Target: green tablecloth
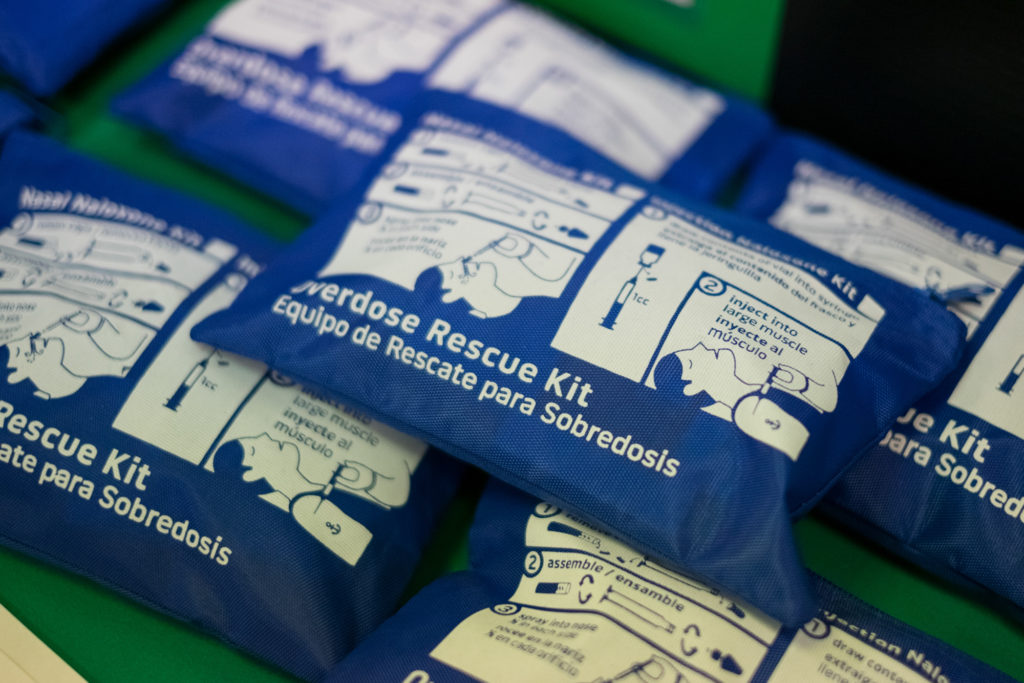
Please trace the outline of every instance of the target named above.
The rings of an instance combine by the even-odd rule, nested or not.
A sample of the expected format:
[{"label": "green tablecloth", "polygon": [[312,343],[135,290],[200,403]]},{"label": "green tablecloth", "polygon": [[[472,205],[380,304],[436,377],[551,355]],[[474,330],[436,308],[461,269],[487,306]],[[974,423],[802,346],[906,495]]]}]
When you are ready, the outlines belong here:
[{"label": "green tablecloth", "polygon": [[[130,602],[108,590],[9,551],[0,551],[0,601],[90,681],[173,681],[194,680],[241,681],[288,680],[286,676],[186,626]],[[307,222],[303,217],[176,155],[159,139],[113,119],[107,109],[112,96],[150,71],[197,32],[224,0],[196,0],[170,10],[117,45],[51,104],[58,115],[50,130],[77,149],[156,182],[192,194],[227,209],[261,229],[282,238],[294,238]],[[798,538],[808,566],[859,597],[1018,678],[1024,679],[1024,629],[920,572],[813,516],[797,524]],[[763,96],[768,83],[774,29],[782,2],[778,0],[758,0],[747,15],[736,0],[697,0],[693,15],[657,6],[662,0],[598,0],[587,4],[591,24],[612,24],[623,7],[639,8],[618,36],[648,41],[662,56],[720,76],[725,83],[755,96]],[[471,477],[450,511],[410,590],[443,572],[466,566],[465,538],[474,501],[483,479]],[[680,23],[656,22],[658,30],[644,35],[642,24],[653,16]],[[567,0],[551,0],[561,10],[588,19]],[[703,36],[682,49],[670,43],[676,37]],[[688,22],[703,21],[718,33],[718,40]],[[730,21],[746,29],[729,34]],[[722,35],[733,40],[733,47],[720,44]]]}]

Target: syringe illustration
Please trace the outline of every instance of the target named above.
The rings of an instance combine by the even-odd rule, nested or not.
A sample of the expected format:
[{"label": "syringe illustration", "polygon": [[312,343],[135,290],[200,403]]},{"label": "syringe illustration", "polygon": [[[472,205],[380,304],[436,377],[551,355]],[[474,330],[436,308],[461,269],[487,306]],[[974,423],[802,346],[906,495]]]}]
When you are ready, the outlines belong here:
[{"label": "syringe illustration", "polygon": [[999,385],[998,390],[1008,395],[1011,394],[1024,371],[1024,354],[1021,354],[1009,372]]},{"label": "syringe illustration", "polygon": [[[664,248],[650,243],[641,254],[638,262],[639,268],[636,274],[624,282],[610,308],[599,325],[611,331],[615,325],[624,305],[632,295],[641,276],[646,275],[652,266],[658,262],[664,252]],[[647,280],[653,280],[657,278],[646,277]]]},{"label": "syringe illustration", "polygon": [[[171,397],[163,405],[170,410],[177,411],[184,399],[192,388],[199,380],[205,372],[212,358],[219,353],[215,350],[206,357],[196,363],[190,370],[184,379],[175,390]],[[219,360],[218,365],[227,365],[227,361]]]}]

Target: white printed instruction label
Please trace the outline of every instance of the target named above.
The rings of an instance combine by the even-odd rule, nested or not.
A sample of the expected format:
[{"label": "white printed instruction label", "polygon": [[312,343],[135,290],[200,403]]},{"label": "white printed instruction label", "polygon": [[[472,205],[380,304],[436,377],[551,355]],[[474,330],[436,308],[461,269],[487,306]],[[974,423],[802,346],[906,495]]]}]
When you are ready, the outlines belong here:
[{"label": "white printed instruction label", "polygon": [[[935,676],[926,676],[899,660],[901,656],[919,665],[924,664],[925,655],[912,649],[905,653],[903,646],[887,642],[870,634],[876,640],[871,646],[859,638],[843,633],[842,628],[835,628],[832,624],[838,620],[842,626],[850,626],[835,614],[824,611],[823,616],[813,620],[801,628],[781,658],[768,683],[789,683],[794,680],[809,683],[833,683],[837,681],[900,681],[906,683],[931,683],[935,681],[948,681],[947,677],[938,675],[942,668],[934,669]],[[928,661],[927,667],[934,666]]]},{"label": "white printed instruction label", "polygon": [[403,0],[336,0],[330,3],[319,0],[239,0],[230,4],[211,21],[208,31],[216,37],[290,58],[298,58],[309,48],[318,47],[320,69],[325,72],[338,70],[349,82],[367,84],[377,83],[400,71],[419,73],[428,69],[452,40],[471,25],[478,17],[498,4],[498,0],[435,0],[431,2],[407,2]]},{"label": "white printed instruction label", "polygon": [[234,272],[204,297],[172,335],[136,385],[112,426],[206,470],[205,476],[236,477],[254,485],[254,495],[294,517],[296,522],[341,559],[355,565],[372,539],[372,532],[342,511],[330,498],[340,495],[355,496],[386,509],[404,506],[410,494],[412,477],[426,449],[425,444],[347,408],[329,402],[266,369],[265,365],[191,341],[189,333],[193,325],[213,312],[229,306],[243,286],[246,278]]},{"label": "white printed instruction label", "polygon": [[885,312],[868,296],[855,309],[808,272],[709,233],[654,205],[648,205],[623,229],[588,276],[553,341],[553,347],[655,389],[691,397],[706,394],[710,403],[702,408],[711,415],[734,422],[741,431],[788,454],[795,461],[808,438],[814,417],[835,410],[840,383],[852,359],[861,352]]},{"label": "white printed instruction label", "polygon": [[960,236],[956,228],[945,225],[922,211],[865,183],[831,173],[808,161],[796,163],[785,201],[769,219],[772,224],[845,259],[915,288],[927,289],[942,297],[957,290],[970,293],[971,297],[950,301],[950,309],[968,325],[968,335],[972,334],[1024,262],[1024,250],[1008,244],[998,253],[986,250],[984,240],[970,232]]},{"label": "white printed instruction label", "polygon": [[[60,399],[76,393],[91,377],[126,377],[160,329],[185,299],[237,254],[236,247],[220,240],[203,240],[194,233],[130,207],[68,191],[44,191],[25,186],[19,196],[22,210],[0,234],[0,342],[8,349],[9,384],[30,380],[39,399]],[[117,214],[144,227],[93,217],[97,214]]]},{"label": "white printed instruction label", "polygon": [[1016,295],[998,321],[970,363],[965,373],[949,398],[949,404],[976,416],[1024,440],[1024,382],[1019,381],[1024,373],[1024,290],[1020,290]]},{"label": "white printed instruction label", "polygon": [[779,625],[744,605],[731,601],[687,576],[671,572],[552,506],[539,504],[526,528],[526,551],[520,585],[507,602],[476,613],[457,626],[431,653],[433,657],[471,676],[490,681],[548,680],[553,681],[612,681],[632,671],[646,673],[647,680],[750,681],[778,633]]},{"label": "white printed instruction label", "polygon": [[524,297],[559,297],[586,254],[636,198],[637,188],[620,185],[617,194],[564,176],[557,167],[538,158],[524,158],[502,148],[496,136],[493,142],[426,128],[415,131],[373,184],[337,251],[318,275],[369,274],[412,291],[423,274],[431,275],[445,304],[465,299],[473,315],[483,318],[500,317],[513,311]]},{"label": "white printed instruction label", "polygon": [[429,86],[464,93],[471,97],[499,105],[558,127],[643,177],[656,180],[707,128],[725,107],[725,101],[716,93],[689,85],[625,58],[603,44],[532,8],[516,5],[500,13],[457,45],[430,77]]}]

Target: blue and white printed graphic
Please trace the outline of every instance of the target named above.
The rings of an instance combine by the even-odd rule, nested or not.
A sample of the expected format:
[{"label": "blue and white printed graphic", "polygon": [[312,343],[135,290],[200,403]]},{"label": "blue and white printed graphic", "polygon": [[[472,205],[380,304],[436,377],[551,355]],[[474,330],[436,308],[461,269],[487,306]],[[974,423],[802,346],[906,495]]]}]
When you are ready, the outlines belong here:
[{"label": "blue and white printed graphic", "polygon": [[[949,405],[971,414],[1019,438],[1024,440],[1024,385],[1018,387],[1018,381],[1024,369],[1024,292],[1018,288],[981,346],[975,353],[962,377],[948,398]],[[1024,245],[1024,239],[1018,239],[1019,243]]]},{"label": "blue and white printed graphic", "polygon": [[627,56],[537,10],[499,0],[449,0],[427,3],[357,0],[237,0],[223,9],[179,57],[121,98],[116,108],[132,119],[166,133],[181,146],[211,164],[303,210],[318,213],[333,199],[351,190],[399,126],[412,99],[426,89],[450,91],[535,118],[573,136],[636,173],[698,196],[709,196],[723,185],[770,129],[769,117],[749,104],[703,88]]},{"label": "blue and white printed graphic", "polygon": [[0,161],[0,484],[0,542],[41,557],[123,591],[308,679],[320,676],[395,606],[433,522],[455,487],[458,469],[450,460],[426,455],[427,446],[269,370],[264,365],[191,341],[190,330],[200,320],[229,306],[273,249],[269,243],[209,209],[138,182],[76,156],[44,138],[18,133],[9,138]]},{"label": "blue and white printed graphic", "polygon": [[344,0],[329,2],[310,0],[290,0],[283,2],[268,0],[237,0],[230,4],[210,22],[207,33],[220,40],[235,43],[290,59],[296,59],[316,47],[319,73],[337,72],[352,84],[377,84],[400,72],[421,73],[429,69],[456,37],[472,26],[481,16],[499,6],[502,0],[445,0],[429,3],[409,3],[398,0]]},{"label": "blue and white printed graphic", "polygon": [[[371,187],[357,215],[359,229],[351,232],[319,275],[370,274],[412,291],[427,271],[440,278],[441,300],[448,305],[463,300],[475,318],[496,318],[511,313],[525,297],[560,297],[584,256],[644,190],[624,184],[612,192],[572,180],[562,180],[483,141],[450,132],[419,129],[400,148]],[[445,215],[445,221],[431,220],[434,215]]]},{"label": "blue and white printed graphic", "polygon": [[[799,276],[780,261],[756,257],[730,240],[708,234],[684,219],[654,205],[648,205],[626,225],[591,271],[557,332],[552,346],[657,390],[683,396],[706,395],[711,402],[702,409],[709,414],[733,422],[744,433],[797,459],[809,436],[812,416],[834,411],[838,400],[838,387],[851,361],[861,352],[885,312],[867,295],[856,308],[830,300],[830,306],[807,306],[798,319],[793,318],[794,288],[802,288],[805,298],[821,297],[820,284]],[[617,287],[616,280],[632,254],[639,254],[640,271]],[[776,279],[754,280],[741,267],[752,263],[775,272]],[[639,279],[654,257],[674,264]],[[715,263],[730,264],[734,276],[728,281],[713,272]],[[595,328],[595,321],[606,304],[610,307]]]},{"label": "blue and white printed graphic", "polygon": [[459,683],[471,680],[504,683],[527,681],[674,683],[822,683],[884,679],[909,683],[977,681],[1008,682],[1010,678],[859,601],[817,576],[812,579],[820,611],[800,627],[786,628],[746,604],[734,600],[690,576],[671,571],[556,506],[540,502],[504,486],[492,485],[483,496],[471,536],[471,571],[444,578],[427,587],[329,674],[328,683],[354,680]]},{"label": "blue and white printed graphic", "polygon": [[[813,505],[832,481],[904,408],[943,378],[960,351],[963,329],[953,316],[924,296],[848,264],[760,224],[685,202],[619,168],[568,135],[507,110],[447,93],[430,93],[361,189],[337,204],[227,309],[196,325],[193,338],[261,360],[373,415],[601,525],[672,566],[693,572],[793,624],[814,611],[791,535],[790,517]],[[743,546],[746,562],[735,568],[722,555]],[[885,386],[886,405],[871,400]]]},{"label": "blue and white printed graphic", "polygon": [[133,210],[112,206],[110,200],[67,191],[55,193],[25,184],[19,194],[19,211],[0,232],[0,257],[3,291],[20,305],[6,317],[0,340],[8,352],[9,384],[29,380],[40,399],[62,398],[76,393],[91,376],[124,377],[131,370],[157,332],[188,296],[237,255],[237,247],[214,237],[198,249],[152,229],[159,219],[138,213],[135,224],[91,217],[107,210],[131,215]]},{"label": "blue and white printed graphic", "polygon": [[924,289],[940,300],[950,303],[950,308],[962,318],[971,335],[1024,262],[1024,249],[1014,244],[1003,244],[996,253],[983,235],[943,224],[941,220],[901,198],[871,184],[827,169],[807,159],[795,163],[784,201],[767,219],[771,224],[847,259],[913,287]]},{"label": "blue and white printed graphic", "polygon": [[771,147],[755,169],[741,199],[740,208],[886,276],[922,290],[943,303],[965,323],[970,343],[958,369],[934,392],[905,412],[874,449],[843,478],[828,502],[849,522],[934,571],[988,587],[1024,608],[1024,594],[1019,579],[1024,540],[1020,517],[1024,508],[1024,386],[1017,382],[1024,371],[1024,236],[999,222],[945,201],[885,175],[820,142],[797,136],[784,136]]}]

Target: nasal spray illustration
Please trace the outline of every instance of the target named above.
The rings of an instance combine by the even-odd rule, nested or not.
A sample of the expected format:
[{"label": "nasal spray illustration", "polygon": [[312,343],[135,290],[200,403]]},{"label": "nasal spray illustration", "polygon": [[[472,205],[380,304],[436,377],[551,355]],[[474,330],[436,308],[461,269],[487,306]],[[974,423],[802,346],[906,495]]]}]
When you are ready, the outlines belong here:
[{"label": "nasal spray illustration", "polygon": [[657,279],[649,276],[650,268],[659,261],[664,252],[664,248],[650,243],[641,254],[638,262],[639,268],[636,274],[624,282],[616,298],[600,324],[604,328],[612,330],[625,304],[631,297],[642,275],[649,282]]}]

